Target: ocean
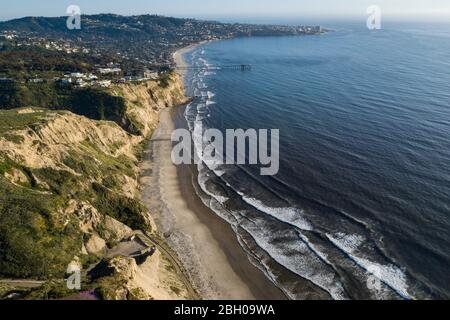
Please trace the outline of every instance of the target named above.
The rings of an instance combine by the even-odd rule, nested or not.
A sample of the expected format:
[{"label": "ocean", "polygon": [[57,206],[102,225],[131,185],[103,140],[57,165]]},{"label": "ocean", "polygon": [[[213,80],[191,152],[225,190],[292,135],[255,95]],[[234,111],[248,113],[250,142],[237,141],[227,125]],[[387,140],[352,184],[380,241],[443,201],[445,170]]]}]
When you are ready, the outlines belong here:
[{"label": "ocean", "polygon": [[334,31],[316,36],[243,38],[207,43],[184,55],[189,65],[198,67],[243,64],[252,64],[252,70],[199,70],[189,72],[185,79],[188,93],[196,98],[186,107],[185,118],[198,146],[203,130],[208,128],[227,129],[280,129],[280,170],[276,176],[261,176],[258,165],[198,165],[198,178],[194,185],[204,203],[231,225],[242,247],[248,254],[249,259],[291,299],[405,299],[450,298],[450,25],[394,23],[384,25],[382,30],[370,31],[362,25],[324,25]]}]

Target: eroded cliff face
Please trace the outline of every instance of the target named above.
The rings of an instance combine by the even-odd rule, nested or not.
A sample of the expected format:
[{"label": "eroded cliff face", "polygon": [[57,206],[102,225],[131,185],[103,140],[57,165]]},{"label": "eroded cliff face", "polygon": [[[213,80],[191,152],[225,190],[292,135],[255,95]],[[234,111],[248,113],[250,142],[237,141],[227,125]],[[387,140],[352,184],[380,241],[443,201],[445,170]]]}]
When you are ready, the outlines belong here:
[{"label": "eroded cliff face", "polygon": [[156,251],[139,265],[134,258],[120,257],[116,257],[110,260],[102,267],[108,275],[99,279],[98,281],[101,295],[106,299],[111,300],[166,300],[187,299],[191,298],[188,292],[173,272],[170,271],[171,266],[169,262],[161,256],[160,251]]},{"label": "eroded cliff face", "polygon": [[40,168],[51,167],[51,168],[71,171],[70,167],[63,162],[74,150],[82,152],[86,150],[86,145],[91,144],[101,153],[115,158],[125,156],[132,160],[136,160],[133,148],[142,141],[142,137],[129,134],[113,122],[96,121],[68,112],[50,112],[43,109],[18,110],[17,117],[29,116],[34,118],[30,124],[23,128],[9,131],[7,135],[16,137],[17,140],[1,138],[0,143],[0,149],[3,155],[8,156],[11,160],[31,168]]},{"label": "eroded cliff face", "polygon": [[126,118],[123,123],[128,131],[145,137],[152,133],[157,126],[159,118],[158,114],[163,109],[170,106],[179,105],[184,103],[188,100],[184,94],[184,89],[182,81],[178,74],[172,73],[164,78],[162,81],[150,81],[139,84],[123,84],[112,87],[110,91],[113,95],[123,97],[126,102]]},{"label": "eroded cliff face", "polygon": [[[110,89],[111,94],[123,97],[127,105],[124,123],[97,121],[65,111],[51,111],[43,109],[29,108],[10,110],[0,110],[0,213],[0,272],[3,277],[57,279],[63,277],[69,263],[75,261],[87,269],[104,257],[108,251],[121,241],[125,241],[133,235],[133,230],[155,231],[151,215],[138,198],[138,155],[141,145],[158,124],[158,114],[161,109],[185,102],[183,85],[178,75],[171,75],[162,82],[155,81],[132,84],[121,84]],[[141,265],[137,266],[132,258],[110,262],[127,265],[132,272],[125,287],[129,289],[128,296],[144,298],[175,298],[179,295],[170,290],[170,286],[161,290],[160,274],[157,270],[161,262],[158,250]],[[174,291],[184,294],[183,288]],[[128,127],[122,125],[128,121]]]}]

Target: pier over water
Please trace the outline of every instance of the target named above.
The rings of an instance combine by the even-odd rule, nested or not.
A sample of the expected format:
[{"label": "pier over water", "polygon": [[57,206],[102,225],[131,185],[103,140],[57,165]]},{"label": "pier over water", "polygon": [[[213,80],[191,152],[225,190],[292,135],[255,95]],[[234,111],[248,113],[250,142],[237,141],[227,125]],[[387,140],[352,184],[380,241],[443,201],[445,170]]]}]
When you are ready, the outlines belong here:
[{"label": "pier over water", "polygon": [[173,69],[178,70],[192,70],[205,71],[226,70],[233,70],[250,71],[252,68],[252,66],[248,64],[238,64],[234,65],[216,65],[202,66],[198,66],[178,67],[179,66],[173,67]]}]

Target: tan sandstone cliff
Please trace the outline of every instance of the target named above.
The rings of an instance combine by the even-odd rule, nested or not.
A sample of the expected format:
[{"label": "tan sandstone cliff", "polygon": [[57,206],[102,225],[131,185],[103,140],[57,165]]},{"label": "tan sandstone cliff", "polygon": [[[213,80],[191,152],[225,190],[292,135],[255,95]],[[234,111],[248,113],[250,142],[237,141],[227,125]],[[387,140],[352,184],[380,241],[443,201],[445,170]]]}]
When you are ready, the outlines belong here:
[{"label": "tan sandstone cliff", "polygon": [[[111,94],[125,98],[128,128],[112,122],[92,120],[66,111],[54,111],[32,108],[0,111],[0,117],[3,122],[0,128],[0,231],[6,248],[0,262],[0,266],[4,275],[19,278],[38,278],[49,279],[62,277],[69,263],[75,261],[85,268],[92,267],[120,242],[125,241],[133,235],[133,230],[154,231],[155,227],[150,213],[140,201],[138,194],[138,155],[146,138],[151,134],[158,124],[158,114],[161,109],[186,102],[183,86],[178,75],[172,74],[162,81],[152,81],[140,83],[116,85],[109,90]],[[155,299],[188,298],[188,294],[176,275],[168,273],[168,262],[162,259],[161,253],[157,250],[138,266],[133,258],[116,256],[106,263],[118,269],[105,279],[99,278],[91,285],[104,292],[107,299],[142,298]],[[105,290],[117,286],[117,291]]]},{"label": "tan sandstone cliff", "polygon": [[133,131],[142,136],[147,136],[157,127],[159,116],[159,111],[167,107],[182,104],[187,100],[184,94],[184,88],[179,74],[173,73],[164,80],[160,82],[152,81],[144,82],[138,85],[134,84],[122,84],[111,88],[110,92],[114,95],[125,98],[127,107],[126,115],[130,121],[132,126],[129,131]]}]

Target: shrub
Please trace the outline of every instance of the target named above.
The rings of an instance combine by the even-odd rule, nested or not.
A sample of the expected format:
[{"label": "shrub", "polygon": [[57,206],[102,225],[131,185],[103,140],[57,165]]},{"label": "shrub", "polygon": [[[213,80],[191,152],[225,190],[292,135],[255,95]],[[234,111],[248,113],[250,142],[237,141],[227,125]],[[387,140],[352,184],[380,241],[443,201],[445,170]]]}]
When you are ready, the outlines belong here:
[{"label": "shrub", "polygon": [[73,221],[68,221],[66,225],[61,220],[56,206],[61,202],[53,196],[40,194],[28,189],[16,187],[0,176],[0,275],[15,277],[31,277],[44,278],[52,276],[63,276],[70,261],[78,253],[82,243],[81,233]]}]

